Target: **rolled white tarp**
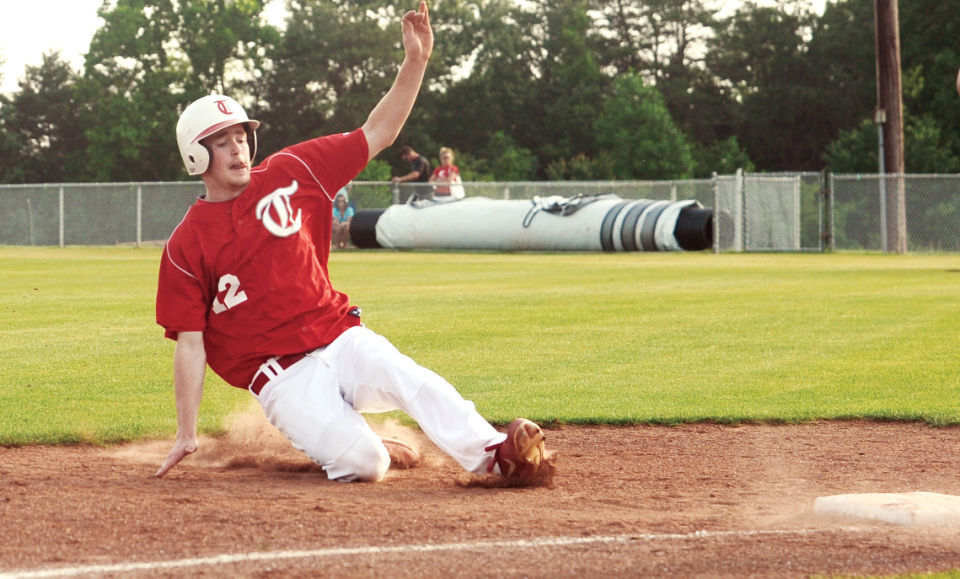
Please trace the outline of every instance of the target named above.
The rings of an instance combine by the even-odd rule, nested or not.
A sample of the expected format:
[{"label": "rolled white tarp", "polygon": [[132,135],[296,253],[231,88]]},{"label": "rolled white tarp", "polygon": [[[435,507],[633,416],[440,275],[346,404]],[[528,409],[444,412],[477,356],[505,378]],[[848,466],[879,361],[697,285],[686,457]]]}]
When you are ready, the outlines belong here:
[{"label": "rolled white tarp", "polygon": [[351,240],[359,247],[380,247],[400,249],[462,249],[516,251],[666,251],[706,249],[712,245],[712,212],[693,200],[677,201],[625,200],[614,195],[578,196],[566,198],[557,196],[524,200],[498,200],[479,196],[444,202],[420,200],[379,211],[359,211],[351,224]]}]

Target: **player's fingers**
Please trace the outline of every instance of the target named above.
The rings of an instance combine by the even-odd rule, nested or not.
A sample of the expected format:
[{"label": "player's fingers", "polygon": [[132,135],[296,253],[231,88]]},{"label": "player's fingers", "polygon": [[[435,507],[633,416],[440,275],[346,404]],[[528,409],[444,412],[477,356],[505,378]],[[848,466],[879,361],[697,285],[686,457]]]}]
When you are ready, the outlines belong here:
[{"label": "player's fingers", "polygon": [[177,454],[171,453],[155,474],[156,477],[162,477],[178,463],[182,460],[184,454],[181,453]]},{"label": "player's fingers", "polygon": [[415,26],[413,22],[413,17],[414,19],[416,13],[411,10],[406,13],[403,17],[401,21],[402,33],[405,39],[409,36],[414,35]]},{"label": "player's fingers", "polygon": [[183,445],[179,444],[174,447],[169,454],[164,462],[155,474],[158,478],[163,476],[183,459],[188,455],[194,453],[197,449],[197,445],[192,443]]},{"label": "player's fingers", "polygon": [[417,11],[410,10],[403,15],[402,22],[404,25],[409,24],[417,28],[429,26],[429,12],[425,1],[421,1]]},{"label": "player's fingers", "polygon": [[429,24],[429,11],[426,2],[422,0],[419,5],[418,13],[422,15],[422,22],[425,26]]}]

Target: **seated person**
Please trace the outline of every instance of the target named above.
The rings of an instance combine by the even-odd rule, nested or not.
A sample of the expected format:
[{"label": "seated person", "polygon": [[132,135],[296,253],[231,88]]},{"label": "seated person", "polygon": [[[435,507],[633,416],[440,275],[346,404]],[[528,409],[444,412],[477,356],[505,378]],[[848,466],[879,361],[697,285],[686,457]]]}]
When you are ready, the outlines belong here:
[{"label": "seated person", "polygon": [[348,192],[345,187],[339,190],[336,196],[333,208],[332,244],[334,248],[345,249],[350,240],[350,231],[349,233],[350,222],[355,213],[354,208],[349,206]]}]

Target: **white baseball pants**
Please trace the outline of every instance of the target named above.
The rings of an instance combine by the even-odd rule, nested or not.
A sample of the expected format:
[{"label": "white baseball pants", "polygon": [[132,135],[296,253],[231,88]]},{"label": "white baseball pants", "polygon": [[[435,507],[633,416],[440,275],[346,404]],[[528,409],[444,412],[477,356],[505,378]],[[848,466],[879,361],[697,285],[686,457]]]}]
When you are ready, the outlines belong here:
[{"label": "white baseball pants", "polygon": [[361,325],[347,330],[329,345],[310,354],[272,379],[262,388],[258,399],[269,421],[289,439],[294,447],[304,452],[325,471],[331,480],[380,480],[386,473],[390,460],[379,436],[374,433],[360,414],[401,410],[415,420],[429,439],[468,471],[482,474],[494,454],[483,449],[505,440],[505,434],[497,432],[476,410],[473,402],[465,400],[446,380],[398,351],[387,339]]}]

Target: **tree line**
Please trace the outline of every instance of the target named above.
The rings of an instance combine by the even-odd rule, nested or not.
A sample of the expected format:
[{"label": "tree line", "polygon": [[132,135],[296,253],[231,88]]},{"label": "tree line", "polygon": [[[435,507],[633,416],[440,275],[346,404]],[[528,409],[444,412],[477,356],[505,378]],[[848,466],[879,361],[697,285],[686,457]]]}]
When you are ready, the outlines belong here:
[{"label": "tree line", "polygon": [[[818,15],[808,0],[786,0],[773,5],[748,1],[731,11],[722,0],[437,0],[430,5],[437,45],[420,98],[397,144],[408,144],[436,162],[440,146],[453,147],[465,181],[683,179],[736,171],[799,171],[878,172],[873,1],[834,0]],[[74,71],[58,52],[47,53],[38,67],[27,66],[14,94],[0,96],[0,183],[157,181],[186,180],[173,132],[181,107],[213,91],[232,95],[263,123],[258,134],[260,157],[302,139],[357,128],[390,85],[401,55],[399,20],[413,0],[286,0],[286,25],[277,28],[266,21],[263,0],[105,0],[98,13],[104,22],[91,41],[82,71]],[[948,173],[960,171],[960,104],[954,84],[960,59],[955,21],[960,0],[913,0],[899,4],[907,172]],[[382,180],[409,169],[392,149],[371,163],[359,179]]]}]

